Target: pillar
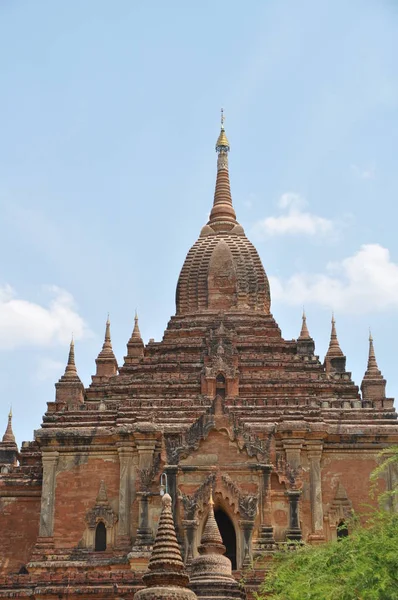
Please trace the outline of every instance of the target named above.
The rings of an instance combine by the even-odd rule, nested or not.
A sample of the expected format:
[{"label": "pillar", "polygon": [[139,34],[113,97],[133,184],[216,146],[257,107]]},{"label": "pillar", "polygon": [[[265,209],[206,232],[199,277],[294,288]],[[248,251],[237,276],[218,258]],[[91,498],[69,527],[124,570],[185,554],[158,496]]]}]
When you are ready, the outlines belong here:
[{"label": "pillar", "polygon": [[54,523],[55,489],[56,466],[58,461],[59,453],[58,451],[43,451],[42,455],[43,473],[41,499],[41,507],[39,533],[39,537],[46,538],[53,537]]},{"label": "pillar", "polygon": [[130,518],[132,497],[132,467],[133,449],[131,444],[127,444],[125,445],[120,445],[118,449],[120,468],[119,493],[119,509],[118,532],[118,546],[124,547],[122,546],[130,547]]},{"label": "pillar", "polygon": [[185,531],[185,552],[184,561],[186,566],[189,566],[194,557],[194,548],[195,532],[198,526],[198,521],[194,519],[192,520],[182,520],[182,526]]},{"label": "pillar", "polygon": [[257,544],[257,550],[271,550],[276,549],[271,518],[272,507],[271,506],[271,489],[270,485],[271,479],[272,465],[262,464],[257,467],[261,471],[260,492],[260,514],[261,522]]},{"label": "pillar", "polygon": [[242,568],[250,568],[252,565],[252,556],[251,541],[254,524],[254,520],[240,520],[239,524],[240,524],[243,534],[243,557]]},{"label": "pillar", "polygon": [[286,533],[287,540],[292,541],[302,541],[302,535],[299,520],[299,501],[301,493],[300,490],[293,489],[286,492],[288,497],[289,505],[289,527]]},{"label": "pillar", "polygon": [[322,492],[321,467],[322,444],[316,443],[312,444],[308,443],[307,445],[310,481],[310,500],[311,508],[312,530],[308,541],[318,542],[317,541],[321,542],[325,540],[323,529],[323,515]]}]

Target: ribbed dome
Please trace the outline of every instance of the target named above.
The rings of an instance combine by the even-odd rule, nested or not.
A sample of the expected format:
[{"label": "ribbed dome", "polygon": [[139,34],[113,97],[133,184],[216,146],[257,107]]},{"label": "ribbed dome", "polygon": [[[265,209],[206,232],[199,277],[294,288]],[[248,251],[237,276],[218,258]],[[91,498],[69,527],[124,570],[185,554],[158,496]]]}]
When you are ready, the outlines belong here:
[{"label": "ribbed dome", "polygon": [[216,145],[216,150],[218,154],[216,183],[213,206],[208,224],[203,227],[198,240],[189,251],[179,277],[176,294],[176,307],[177,315],[206,311],[251,310],[257,310],[266,313],[270,313],[270,294],[269,283],[257,251],[245,235],[242,227],[238,224],[233,207],[230,189],[228,162],[229,143],[225,134],[222,121],[221,133]]},{"label": "ribbed dome", "polygon": [[270,295],[269,282],[256,249],[244,234],[243,229],[238,224],[230,231],[220,231],[216,232],[207,224],[203,229],[200,237],[190,250],[183,265],[178,282],[176,296],[176,309],[178,315],[209,310],[227,310],[242,309],[257,310],[270,313]]}]

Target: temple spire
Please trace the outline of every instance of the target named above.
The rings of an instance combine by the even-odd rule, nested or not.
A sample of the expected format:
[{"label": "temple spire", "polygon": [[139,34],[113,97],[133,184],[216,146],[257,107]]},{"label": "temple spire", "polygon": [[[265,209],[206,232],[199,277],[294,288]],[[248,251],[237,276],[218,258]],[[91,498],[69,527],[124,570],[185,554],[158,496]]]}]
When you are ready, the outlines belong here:
[{"label": "temple spire", "polygon": [[110,324],[109,313],[107,319],[106,323],[104,341],[101,352],[99,353],[98,358],[110,358],[115,359],[115,357],[112,346],[111,339]]},{"label": "temple spire", "polygon": [[127,344],[127,356],[125,356],[125,361],[124,366],[130,364],[134,364],[139,362],[144,355],[144,345],[140,331],[138,320],[138,316],[137,311],[135,311],[134,326],[132,334]]},{"label": "temple spire", "polygon": [[68,357],[66,368],[65,367],[65,372],[64,377],[71,378],[78,378],[77,371],[75,363],[75,352],[73,334],[71,339]]},{"label": "temple spire", "polygon": [[337,335],[336,328],[336,324],[333,312],[332,315],[331,325],[332,323],[330,341],[328,350],[326,356],[329,357],[340,357],[344,356],[344,355],[340,347]]},{"label": "temple spire", "polygon": [[373,339],[371,332],[369,330],[369,346],[367,367],[361,385],[361,389],[363,398],[364,400],[385,399],[385,394],[386,382],[378,366],[375,353]]},{"label": "temple spire", "polygon": [[72,405],[80,404],[84,402],[84,387],[78,375],[75,363],[75,349],[73,336],[72,335],[69,351],[67,363],[64,374],[55,385],[56,389],[56,402]]},{"label": "temple spire", "polygon": [[375,354],[373,339],[371,332],[369,330],[369,348],[367,368],[365,375],[366,376],[378,377],[382,378],[381,371],[379,370]]},{"label": "temple spire", "polygon": [[2,440],[3,443],[12,444],[16,444],[16,442],[12,427],[12,410],[11,407],[8,416],[8,422],[5,433],[4,434]]},{"label": "temple spire", "polygon": [[311,339],[306,320],[306,316],[305,311],[303,308],[302,319],[302,325],[300,334],[298,339],[301,340]]},{"label": "temple spire", "polygon": [[137,310],[135,312],[134,322],[134,326],[131,338],[131,340],[134,340],[142,342],[142,339],[139,327],[139,322]]},{"label": "temple spire", "polygon": [[138,591],[135,595],[135,600],[169,600],[172,598],[175,600],[197,600],[195,594],[186,587],[189,583],[189,578],[185,569],[176,535],[171,506],[172,502],[170,495],[166,493],[162,498],[162,507],[156,536],[148,566],[148,570],[142,578],[146,588]]},{"label": "temple spire", "polygon": [[198,549],[200,554],[224,554],[226,550],[216,521],[214,513],[214,504],[212,494],[212,490],[210,490],[209,511],[205,527],[204,528],[201,539],[201,544]]},{"label": "temple spire", "polygon": [[196,594],[199,599],[208,600],[242,600],[246,598],[246,594],[232,575],[232,567],[231,560],[224,555],[226,549],[221,536],[214,513],[214,504],[212,496],[212,491],[210,489],[209,510],[208,515],[201,539],[201,543],[198,548],[199,556],[193,559],[190,566],[190,587]]},{"label": "temple spire", "polygon": [[105,377],[107,379],[117,374],[118,368],[117,360],[113,351],[111,339],[110,324],[109,313],[106,321],[104,341],[102,348],[96,360],[96,375],[92,377],[93,383],[102,383]]},{"label": "temple spire", "polygon": [[221,109],[221,129],[216,144],[216,152],[218,153],[217,166],[217,176],[216,183],[213,206],[208,224],[216,231],[226,231],[230,230],[237,224],[235,212],[232,203],[228,166],[228,154],[230,150],[230,146],[225,132],[224,123],[224,116],[223,109]]},{"label": "temple spire", "polygon": [[333,312],[332,314],[331,327],[331,333],[329,345],[328,350],[325,356],[325,368],[327,373],[334,372],[338,372],[340,373],[345,372],[346,358],[340,347],[337,335],[336,328],[336,324]]}]

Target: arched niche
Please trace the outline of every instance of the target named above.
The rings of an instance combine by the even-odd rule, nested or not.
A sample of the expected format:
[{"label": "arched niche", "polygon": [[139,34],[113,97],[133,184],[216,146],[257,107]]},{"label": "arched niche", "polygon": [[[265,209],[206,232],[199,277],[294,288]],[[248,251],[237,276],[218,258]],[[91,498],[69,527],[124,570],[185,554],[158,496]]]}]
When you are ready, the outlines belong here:
[{"label": "arched niche", "polygon": [[339,541],[345,538],[346,537],[348,537],[349,533],[347,525],[345,521],[343,520],[342,520],[338,523],[336,532],[337,536],[337,541]]},{"label": "arched niche", "polygon": [[101,552],[106,551],[107,547],[107,532],[105,524],[103,521],[99,521],[96,527],[95,531],[94,550],[97,552]]},{"label": "arched niche", "polygon": [[216,396],[220,396],[221,398],[225,398],[226,394],[226,381],[225,376],[221,373],[219,373],[216,377]]}]

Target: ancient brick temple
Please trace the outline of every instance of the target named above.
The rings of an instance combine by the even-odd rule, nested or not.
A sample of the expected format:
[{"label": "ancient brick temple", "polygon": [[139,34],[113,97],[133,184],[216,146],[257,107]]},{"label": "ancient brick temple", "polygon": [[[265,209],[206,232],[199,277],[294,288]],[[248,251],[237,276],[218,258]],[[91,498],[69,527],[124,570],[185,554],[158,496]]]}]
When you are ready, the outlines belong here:
[{"label": "ancient brick temple", "polygon": [[[346,358],[338,342],[333,318],[329,350],[321,363],[304,317],[298,340],[285,340],[272,315],[269,282],[258,254],[236,218],[231,197],[228,166],[229,143],[223,125],[216,146],[218,158],[214,201],[209,220],[185,259],[177,285],[176,310],[160,342],[142,343],[137,317],[123,364],[119,366],[112,349],[109,320],[90,387],[84,388],[76,368],[73,342],[64,374],[56,385],[55,402],[49,402],[41,427],[35,433],[35,440],[16,447],[10,416],[0,449],[0,598],[131,598],[142,585],[142,576],[147,568],[161,509],[160,488],[168,488],[178,541],[196,594],[200,596],[203,565],[211,569],[223,544],[237,578],[244,569],[255,586],[278,543],[300,540],[313,544],[337,538],[339,524],[369,501],[369,475],[377,463],[377,452],[398,441],[398,427],[392,399],[385,397],[386,383],[377,365],[371,338],[368,365],[359,391],[346,368]],[[207,516],[213,512],[223,540],[203,534]],[[390,472],[380,486],[392,487],[396,474]],[[226,565],[224,577],[234,589]]]}]

